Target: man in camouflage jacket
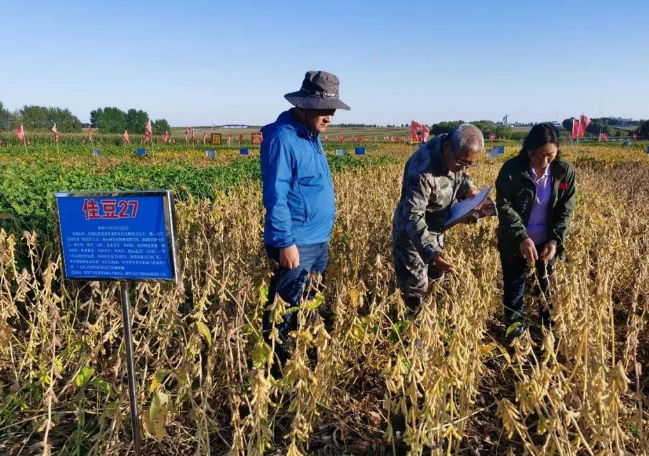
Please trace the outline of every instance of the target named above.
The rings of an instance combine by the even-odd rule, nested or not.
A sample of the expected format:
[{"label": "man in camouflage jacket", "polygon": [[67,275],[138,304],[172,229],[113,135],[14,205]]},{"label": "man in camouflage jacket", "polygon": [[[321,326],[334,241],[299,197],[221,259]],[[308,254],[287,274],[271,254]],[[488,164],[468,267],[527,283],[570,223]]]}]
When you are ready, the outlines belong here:
[{"label": "man in camouflage jacket", "polygon": [[[419,148],[410,158],[405,167],[400,200],[394,213],[393,226],[393,254],[397,283],[409,310],[416,310],[428,288],[430,280],[439,279],[445,272],[454,273],[453,264],[443,257],[444,238],[443,227],[450,215],[450,206],[459,200],[475,196],[478,192],[464,170],[477,164],[477,160],[484,148],[484,141],[482,133],[478,128],[470,124],[462,124],[450,133],[439,135]],[[494,204],[489,200],[481,207],[480,216],[493,215]]]}]

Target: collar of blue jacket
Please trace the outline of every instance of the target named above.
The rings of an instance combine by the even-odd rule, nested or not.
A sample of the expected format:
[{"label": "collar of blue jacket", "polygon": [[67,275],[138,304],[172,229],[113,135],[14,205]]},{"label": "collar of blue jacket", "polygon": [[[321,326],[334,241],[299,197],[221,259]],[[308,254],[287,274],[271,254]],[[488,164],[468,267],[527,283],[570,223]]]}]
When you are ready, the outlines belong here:
[{"label": "collar of blue jacket", "polygon": [[296,121],[292,114],[290,109],[281,113],[278,117],[275,123],[266,126],[261,129],[261,133],[265,135],[264,129],[265,130],[272,126],[274,127],[281,126],[295,130],[300,137],[307,139],[317,139],[319,135],[318,132],[313,133],[304,125]]}]

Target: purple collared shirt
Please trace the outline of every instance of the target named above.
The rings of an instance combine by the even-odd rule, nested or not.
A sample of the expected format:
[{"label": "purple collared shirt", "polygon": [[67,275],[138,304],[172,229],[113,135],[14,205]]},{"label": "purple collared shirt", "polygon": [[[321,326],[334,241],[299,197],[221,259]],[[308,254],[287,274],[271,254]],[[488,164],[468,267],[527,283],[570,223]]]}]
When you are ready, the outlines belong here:
[{"label": "purple collared shirt", "polygon": [[550,170],[551,164],[545,168],[544,174],[539,178],[536,174],[535,170],[530,165],[530,173],[536,185],[536,197],[533,204],[529,220],[526,226],[527,234],[536,245],[547,241],[548,225],[548,207],[551,195],[551,177]]}]

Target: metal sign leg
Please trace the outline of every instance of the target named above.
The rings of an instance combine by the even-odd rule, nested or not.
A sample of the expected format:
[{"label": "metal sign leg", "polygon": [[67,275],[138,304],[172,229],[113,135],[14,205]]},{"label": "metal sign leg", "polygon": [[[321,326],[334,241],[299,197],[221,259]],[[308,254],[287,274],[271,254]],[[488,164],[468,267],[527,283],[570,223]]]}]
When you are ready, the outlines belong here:
[{"label": "metal sign leg", "polygon": [[121,298],[123,318],[125,350],[126,350],[128,375],[131,419],[132,433],[134,445],[134,455],[141,456],[141,449],[140,426],[137,409],[135,379],[135,373],[133,357],[133,350],[130,315],[129,290],[129,282],[121,282]]}]

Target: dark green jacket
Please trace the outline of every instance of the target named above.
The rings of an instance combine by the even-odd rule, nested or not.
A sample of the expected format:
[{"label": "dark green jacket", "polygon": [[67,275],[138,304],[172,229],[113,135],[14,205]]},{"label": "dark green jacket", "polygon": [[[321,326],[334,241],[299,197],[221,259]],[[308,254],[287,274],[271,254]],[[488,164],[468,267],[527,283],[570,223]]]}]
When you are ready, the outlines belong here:
[{"label": "dark green jacket", "polygon": [[[519,254],[519,247],[521,242],[528,238],[526,228],[536,196],[536,186],[530,172],[530,163],[527,156],[520,154],[505,162],[499,173],[496,183],[497,195],[496,199],[499,221],[499,225],[497,233],[499,250],[503,259],[512,258]],[[572,164],[558,157],[550,165],[552,191],[548,209],[548,242],[554,243],[557,247],[557,254],[561,259],[565,259],[564,241],[569,231],[574,209],[576,189],[575,171]]]}]

